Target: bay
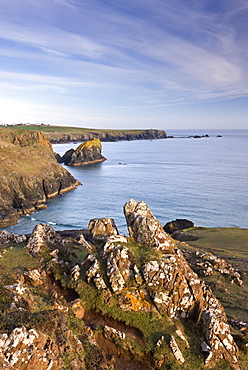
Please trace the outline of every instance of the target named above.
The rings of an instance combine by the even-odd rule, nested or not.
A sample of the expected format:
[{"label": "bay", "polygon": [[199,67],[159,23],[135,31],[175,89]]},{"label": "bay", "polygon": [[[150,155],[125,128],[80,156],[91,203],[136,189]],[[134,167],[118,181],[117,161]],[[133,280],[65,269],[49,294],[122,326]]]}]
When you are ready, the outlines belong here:
[{"label": "bay", "polygon": [[[209,227],[237,227],[248,228],[248,130],[166,130],[169,135],[175,137],[170,139],[114,142],[104,142],[102,153],[108,160],[98,164],[76,167],[66,167],[83,185],[68,193],[48,201],[48,209],[39,211],[31,215],[21,218],[17,225],[12,226],[7,229],[16,233],[30,233],[35,225],[40,222],[50,223],[56,230],[86,228],[91,218],[112,217],[121,233],[127,233],[125,219],[123,213],[123,206],[130,197],[138,201],[143,200],[147,203],[153,213],[163,225],[167,222],[177,218],[186,218],[194,222],[196,226]],[[80,143],[74,144],[54,144],[55,152],[62,154],[68,149],[77,147]],[[184,138],[193,135],[206,135],[210,137],[194,138]]]}]

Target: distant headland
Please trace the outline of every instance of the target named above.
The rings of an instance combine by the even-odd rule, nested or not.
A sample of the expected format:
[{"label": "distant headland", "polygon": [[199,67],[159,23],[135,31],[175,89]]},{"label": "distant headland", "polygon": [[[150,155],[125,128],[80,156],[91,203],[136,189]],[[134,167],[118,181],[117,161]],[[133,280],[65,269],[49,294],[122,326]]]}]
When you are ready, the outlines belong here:
[{"label": "distant headland", "polygon": [[32,125],[34,124],[14,124],[12,125],[6,125],[8,128],[13,129],[23,130],[40,131],[44,132],[47,136],[48,140],[53,144],[58,143],[81,142],[88,141],[94,139],[99,139],[103,142],[127,141],[138,140],[145,140],[162,139],[168,137],[167,133],[163,130],[149,129],[137,130],[139,129],[123,130],[101,129],[94,129],[77,127],[61,126],[54,126],[42,124]]}]

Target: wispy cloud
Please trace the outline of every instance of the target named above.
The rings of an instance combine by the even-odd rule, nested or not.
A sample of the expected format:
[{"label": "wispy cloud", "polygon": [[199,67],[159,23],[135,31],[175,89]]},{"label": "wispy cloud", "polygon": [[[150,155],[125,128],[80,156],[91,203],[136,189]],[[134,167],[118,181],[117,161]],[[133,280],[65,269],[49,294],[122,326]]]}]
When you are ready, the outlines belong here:
[{"label": "wispy cloud", "polygon": [[[240,15],[248,11],[248,6],[244,0],[220,0],[215,4],[211,4],[207,1],[192,1],[190,6],[181,0],[166,2],[158,0],[119,0],[119,2],[94,0],[90,2],[84,2],[77,0],[23,0],[20,4],[19,0],[0,0],[1,7],[0,24],[0,56],[1,60],[0,77],[1,81],[0,90],[9,96],[18,97],[18,93],[25,92],[25,99],[31,94],[37,93],[37,99],[47,100],[46,92],[55,103],[63,96],[76,104],[88,104],[93,109],[105,108],[113,112],[117,106],[127,110],[153,109],[200,101],[207,102],[231,99],[237,97],[248,97],[248,82],[247,63],[248,51],[246,47],[247,38],[242,31],[247,31],[247,26]],[[61,104],[66,104],[66,98]]]}]

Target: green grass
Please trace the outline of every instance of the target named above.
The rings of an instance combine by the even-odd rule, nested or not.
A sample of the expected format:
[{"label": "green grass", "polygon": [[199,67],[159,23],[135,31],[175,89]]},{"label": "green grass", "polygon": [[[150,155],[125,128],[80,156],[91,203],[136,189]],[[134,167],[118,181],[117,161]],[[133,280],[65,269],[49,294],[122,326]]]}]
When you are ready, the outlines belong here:
[{"label": "green grass", "polygon": [[79,127],[63,126],[38,125],[29,125],[31,126],[23,125],[12,125],[7,127],[7,129],[21,130],[34,131],[41,131],[47,133],[51,133],[58,132],[68,134],[73,133],[71,134],[76,134],[76,133],[80,134],[91,133],[120,133],[118,134],[127,133],[136,133],[143,132],[146,130],[130,129],[126,130],[106,129],[95,129]]},{"label": "green grass", "polygon": [[7,245],[0,245],[0,253],[6,250],[5,254],[2,254],[2,258],[0,258],[0,284],[3,285],[12,284],[16,281],[17,277],[21,275],[24,272],[29,269],[33,269],[37,268],[41,265],[38,260],[33,258],[30,254],[26,248],[24,248],[24,242],[19,244]]},{"label": "green grass", "polygon": [[234,228],[193,228],[185,230],[185,232],[192,233],[201,238],[195,241],[190,241],[186,243],[197,249],[210,252],[216,255],[221,258],[223,258],[232,263],[239,266],[243,269],[248,270],[248,229]]},{"label": "green grass", "polygon": [[[198,250],[204,252],[209,252],[225,260],[241,273],[241,277],[243,281],[243,285],[241,287],[236,284],[231,284],[229,275],[225,275],[215,272],[211,276],[204,277],[204,281],[210,286],[213,292],[223,305],[228,317],[240,320],[248,321],[248,237],[248,229],[234,228],[192,228],[190,229],[184,230],[184,232],[197,235],[199,239],[195,241],[191,241],[187,242],[190,250]],[[187,249],[184,244],[177,243],[183,248]]]}]

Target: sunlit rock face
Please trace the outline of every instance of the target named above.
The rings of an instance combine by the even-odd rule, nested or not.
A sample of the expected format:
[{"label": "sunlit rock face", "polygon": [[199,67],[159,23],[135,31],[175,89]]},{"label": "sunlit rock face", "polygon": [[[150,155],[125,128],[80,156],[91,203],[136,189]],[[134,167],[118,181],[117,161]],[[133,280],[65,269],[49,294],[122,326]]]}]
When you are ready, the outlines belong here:
[{"label": "sunlit rock face", "polygon": [[130,235],[139,244],[152,246],[162,253],[161,260],[151,261],[143,265],[142,272],[147,285],[147,289],[157,308],[161,313],[166,313],[172,317],[179,314],[183,317],[189,317],[200,323],[209,349],[206,353],[206,363],[210,364],[221,358],[228,360],[238,369],[238,349],[232,337],[225,313],[223,308],[219,301],[214,297],[210,288],[205,285],[191,269],[180,251],[175,248],[175,244],[165,232],[162,227],[144,202],[138,202],[131,199],[124,205],[124,210]]},{"label": "sunlit rock face", "polygon": [[73,166],[81,166],[83,165],[96,163],[105,161],[107,159],[101,154],[102,150],[102,145],[100,139],[95,138],[93,139],[85,142],[79,145],[76,149],[77,150],[72,149],[68,150],[62,157],[59,161],[65,163],[66,165]]},{"label": "sunlit rock face", "polygon": [[[84,356],[80,354],[87,349],[90,342],[101,355],[107,349],[102,345],[107,343],[107,348],[118,345],[118,357],[122,352],[124,362],[126,354],[126,341],[130,334],[143,345],[143,335],[134,322],[121,322],[126,317],[131,318],[140,313],[138,320],[145,320],[148,326],[155,324],[151,321],[159,318],[159,325],[163,323],[163,334],[152,349],[151,364],[143,369],[158,369],[167,361],[168,355],[166,348],[170,350],[175,362],[190,365],[186,350],[191,352],[190,343],[197,341],[206,365],[214,368],[216,363],[222,359],[228,360],[234,369],[239,369],[238,350],[231,333],[223,307],[209,288],[190,267],[175,242],[163,229],[145,203],[130,199],[124,206],[130,237],[119,234],[114,222],[111,218],[97,219],[91,220],[86,235],[92,241],[88,241],[81,235],[78,240],[71,238],[65,239],[49,225],[38,224],[29,237],[24,248],[30,258],[41,264],[24,272],[16,283],[2,287],[8,292],[10,309],[23,312],[34,306],[36,300],[31,295],[41,290],[51,310],[46,310],[49,322],[54,323],[56,329],[51,335],[41,330],[33,320],[30,330],[23,326],[14,328],[12,332],[1,332],[0,337],[0,368],[3,363],[9,369],[24,370],[33,370],[35,361],[42,361],[41,369],[62,369],[60,360],[65,352],[74,357],[72,370],[84,368]],[[80,337],[68,330],[66,316],[73,325],[77,325],[73,313],[80,321],[80,329],[85,322],[84,335]],[[183,331],[185,320],[193,320],[194,331]],[[214,259],[217,266],[222,268],[223,262]],[[111,368],[108,355],[106,356],[107,368]],[[97,301],[101,301],[100,310]],[[90,301],[93,305],[87,308]]]}]

